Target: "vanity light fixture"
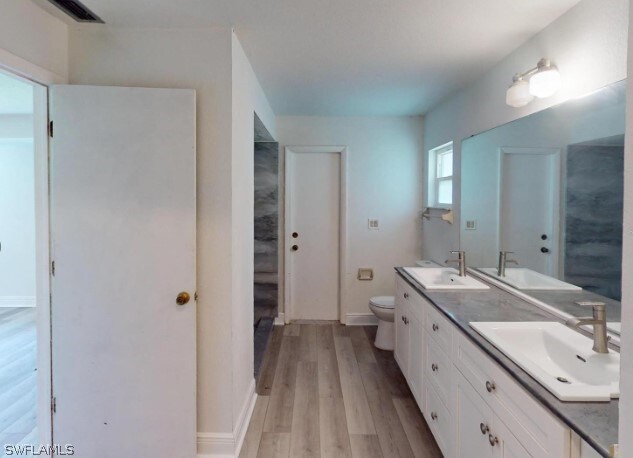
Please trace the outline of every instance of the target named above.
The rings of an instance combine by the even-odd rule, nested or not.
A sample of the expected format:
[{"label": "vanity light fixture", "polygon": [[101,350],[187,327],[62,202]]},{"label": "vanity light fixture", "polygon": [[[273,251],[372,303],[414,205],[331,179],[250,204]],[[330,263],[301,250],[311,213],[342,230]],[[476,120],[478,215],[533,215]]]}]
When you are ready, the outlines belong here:
[{"label": "vanity light fixture", "polygon": [[561,87],[561,80],[558,68],[548,59],[544,58],[539,60],[536,67],[529,70],[523,73],[518,73],[514,75],[512,84],[508,89],[506,93],[506,104],[513,107],[521,107],[526,105],[532,101],[534,97],[543,98],[552,96]]}]

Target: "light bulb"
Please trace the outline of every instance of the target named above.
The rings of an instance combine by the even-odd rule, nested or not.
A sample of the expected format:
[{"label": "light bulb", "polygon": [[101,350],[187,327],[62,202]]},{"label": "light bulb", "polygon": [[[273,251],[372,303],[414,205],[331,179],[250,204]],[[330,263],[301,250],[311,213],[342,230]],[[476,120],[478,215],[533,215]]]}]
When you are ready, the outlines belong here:
[{"label": "light bulb", "polygon": [[560,74],[556,66],[550,63],[550,61],[546,59],[542,59],[538,64],[536,73],[531,76],[529,82],[529,92],[534,96],[541,98],[550,97],[561,87],[561,79]]},{"label": "light bulb", "polygon": [[530,94],[530,84],[526,81],[522,79],[515,77],[513,84],[507,89],[506,96],[506,104],[513,107],[521,107],[526,105],[531,102],[534,98],[534,96]]}]

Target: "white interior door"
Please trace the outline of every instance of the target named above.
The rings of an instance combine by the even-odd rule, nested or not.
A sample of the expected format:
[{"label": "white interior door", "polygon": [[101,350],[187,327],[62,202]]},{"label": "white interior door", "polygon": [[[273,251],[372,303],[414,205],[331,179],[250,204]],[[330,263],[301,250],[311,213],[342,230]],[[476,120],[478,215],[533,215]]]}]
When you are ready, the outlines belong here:
[{"label": "white interior door", "polygon": [[513,258],[518,260],[520,267],[525,267],[552,276],[557,276],[559,240],[558,217],[559,207],[560,150],[548,148],[502,148],[501,165],[500,208],[500,250],[516,252]]},{"label": "white interior door", "polygon": [[287,256],[286,275],[289,305],[292,320],[339,320],[339,275],[341,152],[298,152],[287,149],[286,160],[286,207],[287,211],[285,248]]},{"label": "white interior door", "polygon": [[[51,143],[51,224],[54,273],[52,280],[52,378],[57,407],[53,419],[54,443],[75,445],[75,457],[194,457],[196,453],[196,384],[195,267],[195,91],[187,90],[70,86],[52,87],[50,110],[54,133]],[[186,305],[177,305],[176,298],[182,290],[192,297]]]}]

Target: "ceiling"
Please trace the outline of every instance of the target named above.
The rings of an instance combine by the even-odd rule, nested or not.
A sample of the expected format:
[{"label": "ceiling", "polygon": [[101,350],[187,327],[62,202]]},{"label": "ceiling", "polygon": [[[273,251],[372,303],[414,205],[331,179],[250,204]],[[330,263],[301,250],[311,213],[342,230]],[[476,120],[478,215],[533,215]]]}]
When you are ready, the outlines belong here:
[{"label": "ceiling", "polygon": [[276,114],[281,115],[421,115],[444,97],[479,76],[578,2],[578,0],[179,0],[82,0],[109,25],[129,27],[186,27],[233,26]]},{"label": "ceiling", "polygon": [[0,71],[0,115],[15,114],[31,114],[33,111],[33,87],[29,84],[12,77],[6,75]]}]

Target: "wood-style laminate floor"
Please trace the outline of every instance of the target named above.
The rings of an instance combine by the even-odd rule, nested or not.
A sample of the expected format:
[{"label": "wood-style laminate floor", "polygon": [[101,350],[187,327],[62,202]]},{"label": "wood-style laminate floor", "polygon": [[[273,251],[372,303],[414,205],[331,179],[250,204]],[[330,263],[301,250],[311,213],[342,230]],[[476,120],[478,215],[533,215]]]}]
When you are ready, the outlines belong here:
[{"label": "wood-style laminate floor", "polygon": [[337,324],[302,324],[275,326],[264,360],[257,388],[258,398],[239,457],[351,457],[355,458],[442,457],[441,453],[391,353],[373,347],[376,327],[347,327]]},{"label": "wood-style laminate floor", "polygon": [[0,457],[4,457],[4,444],[20,444],[33,443],[37,442],[36,421],[37,388],[36,375],[36,308],[0,308]]}]

